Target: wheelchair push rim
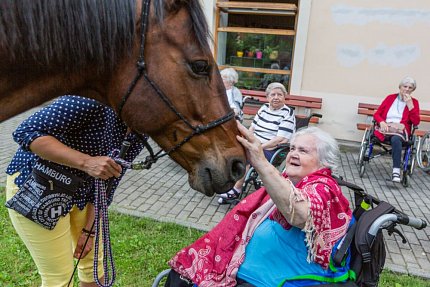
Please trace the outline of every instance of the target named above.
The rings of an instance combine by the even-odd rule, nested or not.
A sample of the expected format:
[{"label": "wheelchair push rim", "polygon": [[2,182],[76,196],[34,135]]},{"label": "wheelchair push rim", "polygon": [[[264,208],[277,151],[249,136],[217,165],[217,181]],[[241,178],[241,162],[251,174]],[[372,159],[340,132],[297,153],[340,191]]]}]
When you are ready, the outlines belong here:
[{"label": "wheelchair push rim", "polygon": [[366,160],[365,159],[366,153],[369,147],[370,141],[371,130],[367,129],[366,129],[364,134],[362,140],[358,161],[359,174],[360,178],[362,178],[364,174],[365,170],[365,164]]},{"label": "wheelchair push rim", "polygon": [[430,171],[430,132],[427,132],[421,139],[419,142],[419,147],[418,145],[416,157],[418,166],[425,171]]}]

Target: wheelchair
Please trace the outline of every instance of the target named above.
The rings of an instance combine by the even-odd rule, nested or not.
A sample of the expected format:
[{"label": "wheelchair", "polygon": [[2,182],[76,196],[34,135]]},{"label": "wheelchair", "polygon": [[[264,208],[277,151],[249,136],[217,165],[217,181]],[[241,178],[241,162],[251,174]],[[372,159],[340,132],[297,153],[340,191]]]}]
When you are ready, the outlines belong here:
[{"label": "wheelchair", "polygon": [[[334,264],[341,264],[350,253],[350,268],[355,274],[355,281],[351,281],[332,283],[321,285],[306,285],[309,287],[323,286],[328,287],[356,287],[377,286],[385,261],[385,252],[384,235],[381,230],[386,230],[388,236],[392,236],[396,234],[401,238],[403,244],[407,244],[407,239],[398,227],[400,225],[409,226],[418,230],[421,230],[427,227],[427,221],[410,216],[397,209],[390,204],[380,200],[364,192],[364,189],[354,184],[343,180],[343,177],[334,177],[340,186],[344,186],[353,191],[354,197],[354,203],[353,216],[355,221],[349,228],[344,237],[334,249],[331,257]],[[151,287],[160,287],[164,285],[170,269],[166,269],[157,275]],[[378,270],[369,277],[368,264],[378,262]],[[383,254],[381,258],[376,259],[377,253],[383,249]],[[367,246],[366,252],[360,252],[359,247],[364,247]],[[375,260],[368,260],[373,257]]]},{"label": "wheelchair", "polygon": [[[392,151],[389,143],[380,141],[374,134],[377,121],[373,120],[373,124],[371,128],[366,129],[362,139],[358,159],[359,176],[362,178],[365,172],[367,164],[373,159],[384,155],[391,154]],[[416,154],[420,144],[419,139],[414,134],[415,130],[419,127],[413,126],[411,134],[408,140],[403,143],[403,155],[401,165],[402,176],[401,177],[401,182],[404,187],[409,187],[409,178],[413,173],[416,163]],[[380,151],[375,151],[375,147],[379,147]]]},{"label": "wheelchair", "polygon": [[429,131],[421,138],[419,147],[417,149],[417,156],[416,154],[417,162],[418,166],[426,172],[430,172],[430,162],[429,164],[430,156],[430,131]]}]

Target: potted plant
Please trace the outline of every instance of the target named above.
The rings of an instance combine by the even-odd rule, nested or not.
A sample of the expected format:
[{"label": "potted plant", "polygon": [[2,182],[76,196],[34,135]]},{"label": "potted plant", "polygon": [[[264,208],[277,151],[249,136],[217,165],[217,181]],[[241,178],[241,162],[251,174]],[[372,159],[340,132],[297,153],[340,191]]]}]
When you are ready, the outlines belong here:
[{"label": "potted plant", "polygon": [[257,59],[262,59],[263,55],[263,53],[260,49],[256,49],[255,54]]},{"label": "potted plant", "polygon": [[238,36],[235,41],[236,54],[238,57],[242,57],[243,56],[244,42],[240,37],[241,36]]},{"label": "potted plant", "polygon": [[251,46],[248,51],[247,57],[252,57],[250,58],[254,57],[256,51],[256,47],[255,46]]},{"label": "potted plant", "polygon": [[277,46],[272,47],[268,46],[266,46],[263,51],[266,56],[267,57],[271,60],[275,60],[277,59],[279,54]]}]

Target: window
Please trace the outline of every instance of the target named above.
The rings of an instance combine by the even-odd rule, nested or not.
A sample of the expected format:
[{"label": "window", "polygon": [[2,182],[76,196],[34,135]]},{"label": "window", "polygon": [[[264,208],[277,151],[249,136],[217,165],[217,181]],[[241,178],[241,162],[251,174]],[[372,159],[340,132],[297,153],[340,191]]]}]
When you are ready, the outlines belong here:
[{"label": "window", "polygon": [[239,74],[239,81],[236,87],[257,90],[264,90],[272,82],[280,82],[289,88],[295,34],[296,16],[298,0],[294,1],[265,1],[268,3],[247,1],[218,1],[216,7],[215,55],[220,69],[233,66]]}]

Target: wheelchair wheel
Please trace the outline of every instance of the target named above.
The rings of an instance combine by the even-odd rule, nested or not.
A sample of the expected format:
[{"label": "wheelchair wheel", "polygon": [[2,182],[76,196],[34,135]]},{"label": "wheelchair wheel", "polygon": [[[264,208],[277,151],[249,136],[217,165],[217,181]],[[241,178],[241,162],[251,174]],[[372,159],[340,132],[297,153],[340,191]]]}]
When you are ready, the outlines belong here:
[{"label": "wheelchair wheel", "polygon": [[408,173],[410,172],[405,171],[407,172],[404,172],[402,177],[401,182],[404,187],[408,187],[409,185],[409,177]]},{"label": "wheelchair wheel", "polygon": [[240,195],[240,199],[248,195],[251,190],[255,190],[259,189],[262,185],[262,182],[258,174],[254,168],[252,167],[251,166],[247,173],[243,184],[242,191]]},{"label": "wheelchair wheel", "polygon": [[166,269],[157,275],[152,285],[152,287],[155,287],[164,286],[165,280],[166,282],[167,277],[169,274],[171,269]]},{"label": "wheelchair wheel", "polygon": [[287,147],[285,147],[278,149],[272,157],[270,161],[271,164],[276,167],[279,172],[281,172],[284,170],[286,163],[286,158],[289,151],[289,146]]},{"label": "wheelchair wheel", "polygon": [[420,147],[420,140],[415,135],[413,138],[413,145],[411,148],[411,154],[409,158],[408,168],[410,177],[412,175],[415,169],[416,164],[417,152],[417,151]]},{"label": "wheelchair wheel", "polygon": [[417,153],[416,157],[417,159],[417,163],[421,169],[422,168],[425,171],[430,171],[430,166],[429,162],[430,158],[430,132],[427,132],[421,139],[419,145],[417,149]]},{"label": "wheelchair wheel", "polygon": [[363,177],[365,170],[365,162],[369,160],[366,160],[366,153],[368,150],[370,142],[371,130],[367,129],[366,129],[365,133],[364,133],[361,145],[358,161],[359,173],[360,177]]}]

